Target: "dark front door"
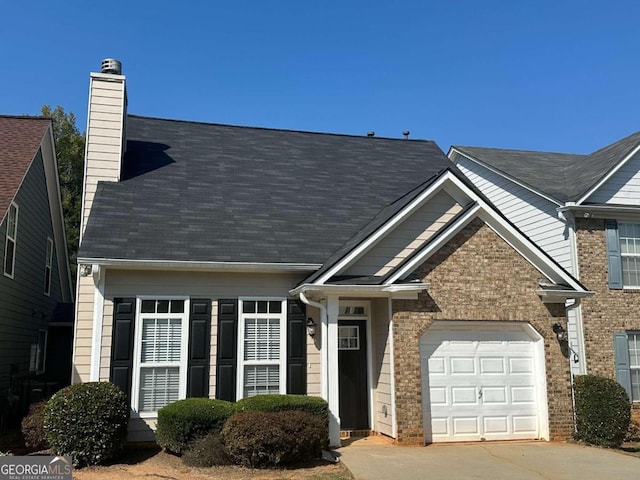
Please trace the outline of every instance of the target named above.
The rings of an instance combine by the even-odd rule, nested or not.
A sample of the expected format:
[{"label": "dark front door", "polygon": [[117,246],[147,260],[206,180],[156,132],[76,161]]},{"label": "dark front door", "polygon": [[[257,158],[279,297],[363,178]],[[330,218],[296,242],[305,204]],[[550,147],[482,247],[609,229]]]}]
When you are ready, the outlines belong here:
[{"label": "dark front door", "polygon": [[341,425],[341,429],[358,430],[364,430],[369,429],[368,413],[369,409],[368,402],[367,373],[367,356],[366,321],[360,320],[339,320],[338,325],[339,394],[340,398],[339,410]]}]

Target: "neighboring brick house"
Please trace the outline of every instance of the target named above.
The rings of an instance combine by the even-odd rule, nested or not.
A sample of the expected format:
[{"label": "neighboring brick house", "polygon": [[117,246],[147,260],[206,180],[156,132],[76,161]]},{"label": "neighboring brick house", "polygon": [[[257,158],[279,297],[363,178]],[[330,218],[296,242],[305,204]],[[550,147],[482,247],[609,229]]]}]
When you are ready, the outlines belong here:
[{"label": "neighboring brick house", "polygon": [[553,328],[565,327],[565,301],[587,297],[592,293],[509,222],[456,170],[435,142],[315,133],[168,120],[127,115],[125,80],[117,61],[106,60],[101,73],[91,73],[74,360],[74,382],[112,380],[129,395],[132,411],[130,440],[152,439],[159,407],[190,395],[233,400],[262,393],[296,393],[323,396],[329,403],[331,444],[340,443],[340,431],[375,431],[403,443],[567,437],[572,429],[570,373]]},{"label": "neighboring brick house", "polygon": [[[0,116],[0,265],[0,426],[12,417],[19,417],[29,400],[51,392],[56,380],[69,383],[71,330],[72,314],[66,317],[60,315],[73,302],[51,121],[40,117]],[[37,383],[33,377],[41,377],[45,373],[51,382]],[[66,358],[62,357],[65,339],[67,343]]]},{"label": "neighboring brick house", "polygon": [[595,295],[570,308],[570,339],[573,352],[571,364],[574,374],[590,373],[616,379],[624,386],[633,402],[634,416],[640,417],[640,156],[640,133],[636,133],[588,155],[563,154],[470,147],[452,147],[448,155],[466,176],[520,229],[583,283]]}]

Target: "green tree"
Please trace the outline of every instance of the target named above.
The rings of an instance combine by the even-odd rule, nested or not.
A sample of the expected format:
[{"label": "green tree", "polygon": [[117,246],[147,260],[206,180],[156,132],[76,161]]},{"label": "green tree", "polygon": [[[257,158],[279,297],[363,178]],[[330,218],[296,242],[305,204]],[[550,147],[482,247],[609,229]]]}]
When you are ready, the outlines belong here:
[{"label": "green tree", "polygon": [[54,137],[57,156],[58,171],[60,184],[62,205],[64,216],[67,246],[72,278],[75,285],[77,265],[81,212],[82,190],[84,169],[85,134],[80,133],[76,125],[76,119],[73,113],[66,113],[62,107],[58,106],[53,109],[48,105],[44,105],[41,110],[41,114],[52,119]]}]

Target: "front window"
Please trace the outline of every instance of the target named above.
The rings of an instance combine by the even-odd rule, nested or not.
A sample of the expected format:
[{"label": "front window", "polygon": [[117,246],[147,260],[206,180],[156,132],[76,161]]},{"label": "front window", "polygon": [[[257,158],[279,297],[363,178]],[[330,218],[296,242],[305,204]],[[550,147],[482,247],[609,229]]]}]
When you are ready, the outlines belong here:
[{"label": "front window", "polygon": [[51,238],[47,238],[46,254],[45,261],[45,273],[44,292],[46,296],[50,295],[51,285],[52,257],[53,259],[53,242]]},{"label": "front window", "polygon": [[620,249],[623,280],[624,287],[640,287],[640,224],[619,223],[619,229]]},{"label": "front window", "polygon": [[636,402],[640,401],[640,333],[630,333],[627,335],[628,341],[628,346],[630,361],[631,390],[632,392],[632,401]]},{"label": "front window", "polygon": [[7,217],[6,228],[5,256],[4,259],[4,274],[13,279],[15,267],[15,258],[17,234],[18,216],[18,208],[16,204],[12,203],[9,208]]},{"label": "front window", "polygon": [[239,379],[238,398],[249,397],[261,394],[271,394],[286,393],[285,382],[285,363],[286,357],[285,344],[286,325],[285,318],[285,304],[283,300],[246,299],[240,301],[240,328],[239,343],[241,364],[239,370]]},{"label": "front window", "polygon": [[137,357],[137,394],[134,398],[134,408],[140,413],[150,413],[155,412],[167,404],[184,397],[186,390],[185,366],[183,360],[186,344],[188,323],[186,315],[187,310],[185,299],[143,299],[139,301],[138,325],[139,339],[137,343],[139,347]]}]

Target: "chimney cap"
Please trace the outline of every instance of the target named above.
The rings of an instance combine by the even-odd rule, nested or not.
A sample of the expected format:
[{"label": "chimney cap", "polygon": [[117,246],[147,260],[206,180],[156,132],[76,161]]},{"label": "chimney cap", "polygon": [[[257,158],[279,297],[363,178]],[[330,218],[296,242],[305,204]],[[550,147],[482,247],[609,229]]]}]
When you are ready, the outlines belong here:
[{"label": "chimney cap", "polygon": [[104,58],[101,63],[101,73],[110,74],[121,75],[122,69],[121,62],[115,59],[111,58]]}]

